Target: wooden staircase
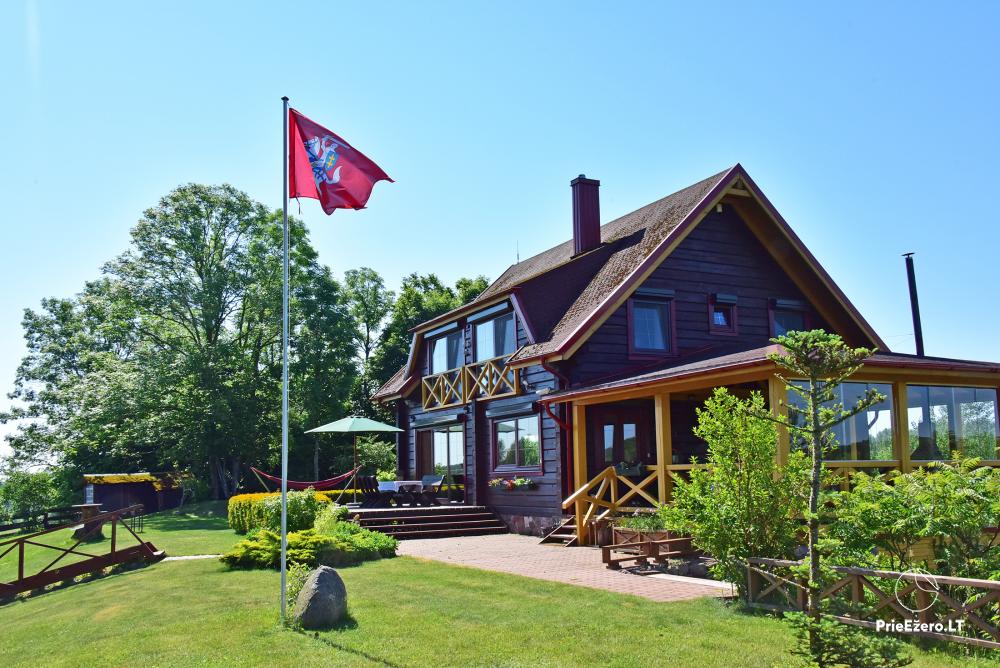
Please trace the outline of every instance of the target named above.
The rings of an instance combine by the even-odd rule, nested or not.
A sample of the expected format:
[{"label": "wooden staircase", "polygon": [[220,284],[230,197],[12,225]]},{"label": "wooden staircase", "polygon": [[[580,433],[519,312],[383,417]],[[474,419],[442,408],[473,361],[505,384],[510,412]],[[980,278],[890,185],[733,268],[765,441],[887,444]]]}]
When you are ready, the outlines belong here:
[{"label": "wooden staircase", "polygon": [[452,537],[508,533],[507,527],[493,512],[484,506],[432,506],[422,507],[363,509],[352,510],[349,516],[357,523],[366,528],[390,535],[400,540],[411,539]]},{"label": "wooden staircase", "polygon": [[564,517],[562,522],[551,532],[544,537],[540,542],[542,544],[561,544],[568,547],[578,545],[578,536],[576,528],[576,520],[574,516]]}]

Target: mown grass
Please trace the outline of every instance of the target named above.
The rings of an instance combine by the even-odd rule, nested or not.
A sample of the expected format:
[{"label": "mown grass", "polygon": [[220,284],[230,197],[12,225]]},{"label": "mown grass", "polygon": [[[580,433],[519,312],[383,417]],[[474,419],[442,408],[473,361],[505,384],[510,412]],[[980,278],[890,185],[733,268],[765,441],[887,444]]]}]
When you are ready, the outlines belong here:
[{"label": "mown grass", "polygon": [[[713,599],[666,604],[618,594],[408,558],[396,558],[339,570],[348,587],[350,618],[338,628],[314,634],[280,628],[277,618],[278,574],[272,571],[228,571],[215,560],[167,562],[66,587],[0,607],[0,666],[154,665],[159,666],[497,666],[783,666],[791,664],[792,636],[788,625],[773,617],[748,615]],[[225,524],[224,505],[214,504],[148,518],[144,537],[175,555],[214,553],[227,549],[237,538]],[[998,666],[990,660],[917,652],[915,667],[969,665]]]},{"label": "mown grass", "polygon": [[[651,666],[788,666],[791,635],[787,625],[770,617],[745,615],[715,600],[662,604],[628,596],[400,557],[341,570],[350,595],[350,619],[339,628],[313,635],[279,628],[276,615],[277,574],[270,571],[227,571],[214,560],[161,563],[151,567],[77,585],[0,607],[4,642],[0,644],[0,666],[154,665],[337,666]],[[915,667],[970,665],[958,659],[921,653]]]},{"label": "mown grass", "polygon": [[[183,509],[151,514],[144,518],[144,530],[138,534],[141,539],[153,543],[157,549],[166,551],[169,556],[177,556],[199,554],[218,554],[229,549],[240,538],[227,525],[225,501],[196,504]],[[35,545],[27,545],[25,549],[25,576],[31,575],[44,568],[60,555],[58,551]],[[41,536],[37,542],[64,548],[71,548],[76,541],[72,537],[72,531],[68,529]],[[80,552],[90,554],[104,554],[109,551],[110,539],[110,527],[104,527],[104,539],[85,542],[76,549]],[[17,555],[15,550],[0,559],[0,581],[9,581],[17,577]],[[133,536],[120,527],[117,536],[117,544],[120,549],[138,543]],[[67,565],[87,558],[79,555],[71,554],[58,561],[56,567]],[[0,539],[1,543],[15,536],[11,535]]]}]

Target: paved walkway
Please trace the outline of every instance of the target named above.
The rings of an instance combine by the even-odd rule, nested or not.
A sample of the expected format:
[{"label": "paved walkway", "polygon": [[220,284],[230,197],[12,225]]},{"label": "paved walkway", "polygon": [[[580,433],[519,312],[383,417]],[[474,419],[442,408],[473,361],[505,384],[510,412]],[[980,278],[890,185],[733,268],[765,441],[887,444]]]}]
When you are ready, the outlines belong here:
[{"label": "paved walkway", "polygon": [[670,575],[642,576],[607,569],[602,562],[599,549],[581,547],[569,548],[556,544],[539,544],[539,538],[510,534],[434,539],[405,540],[400,542],[399,554],[403,555],[529,577],[644,597],[656,601],[675,601],[706,597],[719,597],[728,595],[731,591],[729,585]]}]

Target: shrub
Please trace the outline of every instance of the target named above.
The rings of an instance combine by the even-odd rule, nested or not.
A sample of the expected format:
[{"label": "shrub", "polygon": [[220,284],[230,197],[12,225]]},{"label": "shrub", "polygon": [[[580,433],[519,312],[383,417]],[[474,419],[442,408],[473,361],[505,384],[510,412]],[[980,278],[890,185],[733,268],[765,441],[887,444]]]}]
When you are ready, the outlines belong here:
[{"label": "shrub", "polygon": [[287,578],[286,599],[288,607],[292,608],[295,604],[299,594],[304,586],[306,580],[312,571],[312,569],[304,564],[295,563],[289,566],[287,570]]},{"label": "shrub", "polygon": [[[220,561],[232,568],[280,568],[280,556],[281,546],[279,534],[263,528],[253,536],[237,543],[231,550],[220,557]],[[289,564],[302,564],[311,568],[325,562],[326,552],[333,549],[334,542],[331,537],[319,534],[312,529],[287,534],[288,543],[287,550],[287,559]]]},{"label": "shrub", "polygon": [[697,410],[698,422],[694,433],[708,443],[708,468],[691,470],[690,481],[676,480],[673,504],[661,510],[670,530],[692,535],[694,545],[712,555],[717,561],[712,574],[737,585],[741,592],[745,591],[745,571],[747,557],[789,558],[793,556],[801,530],[801,521],[809,486],[809,474],[805,456],[800,452],[792,452],[785,467],[780,469],[775,460],[777,437],[773,423],[754,417],[766,411],[761,393],[753,393],[750,399],[744,401],[732,395],[724,388],[717,388],[702,409]]},{"label": "shrub", "polygon": [[[280,530],[280,518],[281,510],[280,493],[255,493],[232,496],[228,503],[228,519],[230,527],[238,533],[245,534],[255,528],[266,528],[276,531]],[[328,504],[330,500],[325,494],[307,491],[288,491],[288,532],[311,528],[322,504]]]},{"label": "shrub", "polygon": [[314,528],[320,533],[325,534],[331,534],[336,523],[346,521],[349,511],[348,507],[334,504],[328,504],[322,508],[316,517],[314,524]]},{"label": "shrub", "polygon": [[632,515],[616,519],[615,524],[623,528],[639,531],[665,531],[668,527],[666,505],[660,505],[655,512],[637,512]]},{"label": "shrub", "polygon": [[[803,613],[787,613],[786,617],[795,631],[796,643],[792,653],[801,657],[805,665],[821,668],[847,666],[854,668],[897,668],[911,664],[912,660],[905,643],[890,636],[879,636],[828,618],[814,619]],[[815,644],[810,646],[811,637]]]}]

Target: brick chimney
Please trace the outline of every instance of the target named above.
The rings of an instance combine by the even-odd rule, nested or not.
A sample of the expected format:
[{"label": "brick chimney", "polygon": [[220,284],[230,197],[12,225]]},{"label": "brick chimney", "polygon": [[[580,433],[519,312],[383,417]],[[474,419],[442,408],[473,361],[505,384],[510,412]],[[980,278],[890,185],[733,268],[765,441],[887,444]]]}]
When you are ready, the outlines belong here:
[{"label": "brick chimney", "polygon": [[594,249],[601,244],[600,225],[599,188],[600,184],[599,180],[589,179],[582,174],[571,182],[573,209],[573,224],[574,254],[578,255]]}]

